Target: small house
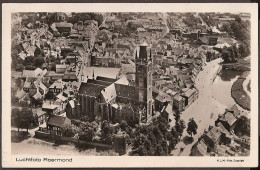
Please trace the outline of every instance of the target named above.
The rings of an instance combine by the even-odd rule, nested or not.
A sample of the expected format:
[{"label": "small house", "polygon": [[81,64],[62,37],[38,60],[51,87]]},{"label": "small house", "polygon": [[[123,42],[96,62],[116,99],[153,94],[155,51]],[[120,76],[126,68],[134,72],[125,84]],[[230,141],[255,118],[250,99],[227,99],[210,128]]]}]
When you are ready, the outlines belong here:
[{"label": "small house", "polygon": [[39,126],[46,122],[47,118],[47,116],[46,112],[45,112],[40,109],[35,109],[33,110],[33,114],[35,118],[35,119]]},{"label": "small house", "polygon": [[49,87],[49,91],[55,93],[53,94],[58,94],[63,91],[63,85],[61,81],[56,81]]},{"label": "small house", "polygon": [[203,140],[199,141],[200,142],[195,143],[191,150],[191,156],[206,156],[207,154],[207,146]]},{"label": "small house", "polygon": [[231,112],[227,112],[223,115],[219,116],[218,121],[217,119],[216,123],[221,122],[227,131],[228,130],[229,132],[233,131],[234,128],[236,124],[237,119]]},{"label": "small house", "polygon": [[47,124],[47,130],[51,132],[50,133],[51,135],[55,135],[62,136],[62,128],[64,128],[66,126],[71,125],[71,120],[69,118],[61,116],[53,115],[51,115],[48,120],[46,124]]}]

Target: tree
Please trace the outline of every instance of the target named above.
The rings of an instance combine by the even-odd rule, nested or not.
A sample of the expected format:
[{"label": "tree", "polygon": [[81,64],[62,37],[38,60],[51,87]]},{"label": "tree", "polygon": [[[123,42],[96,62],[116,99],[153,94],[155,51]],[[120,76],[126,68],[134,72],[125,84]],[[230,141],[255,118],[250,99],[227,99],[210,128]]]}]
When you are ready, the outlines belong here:
[{"label": "tree", "polygon": [[151,129],[150,133],[151,133],[155,136],[157,141],[161,141],[163,138],[163,134],[158,127],[159,126],[152,126]]},{"label": "tree", "polygon": [[37,68],[35,66],[31,65],[26,65],[25,68],[27,70],[35,70]]},{"label": "tree", "polygon": [[41,98],[37,98],[39,99],[33,99],[31,104],[35,106],[36,108],[37,106],[41,107],[43,103],[43,99]]},{"label": "tree", "polygon": [[[243,23],[242,25],[240,21],[240,23],[236,21],[231,24],[231,28],[233,31],[235,38],[242,41],[246,39],[249,39],[250,36],[249,36],[249,32],[247,30],[243,25]],[[249,37],[247,37],[248,35]]]},{"label": "tree", "polygon": [[163,151],[162,155],[166,156],[168,153],[168,145],[166,140],[163,140],[161,143],[162,149],[163,147]]},{"label": "tree", "polygon": [[36,121],[35,120],[35,116],[34,118],[32,110],[26,107],[22,108],[22,109],[19,115],[18,127],[23,129],[27,129],[27,134],[28,132],[28,130],[31,125],[35,125]]},{"label": "tree", "polygon": [[16,71],[23,71],[24,70],[24,66],[21,64],[17,64],[15,68]]},{"label": "tree", "polygon": [[169,125],[168,121],[162,116],[161,115],[158,117],[153,122],[153,124],[157,126],[162,134],[163,134],[164,137],[168,131]]},{"label": "tree", "polygon": [[49,64],[50,61],[50,57],[47,56],[45,59],[45,62]]},{"label": "tree", "polygon": [[155,151],[154,156],[164,156],[165,155],[162,145],[158,143],[155,148]]},{"label": "tree", "polygon": [[232,34],[232,31],[230,23],[224,23],[222,27],[221,26],[221,31],[224,31],[228,33],[229,35]]},{"label": "tree", "polygon": [[93,139],[95,131],[94,129],[89,122],[82,122],[79,127],[80,129],[79,133],[78,131],[79,135],[79,138],[89,142],[93,141]]},{"label": "tree", "polygon": [[177,111],[176,112],[174,115],[175,116],[175,120],[177,123],[180,119],[181,112]]},{"label": "tree", "polygon": [[185,121],[181,119],[178,123],[177,121],[175,127],[177,134],[178,132],[178,136],[181,137],[183,133],[183,130],[187,127],[185,125]]},{"label": "tree", "polygon": [[50,100],[52,100],[56,98],[56,97],[53,92],[49,91],[45,94],[45,99]]},{"label": "tree", "polygon": [[147,150],[145,146],[144,145],[140,145],[137,150],[138,151],[136,151],[139,156],[148,156],[149,155]]},{"label": "tree", "polygon": [[250,50],[248,46],[247,46],[243,43],[240,44],[238,49],[240,54],[242,58],[246,57],[250,54]]},{"label": "tree", "polygon": [[102,122],[101,127],[101,139],[103,143],[110,144],[112,143],[112,130],[110,126],[110,123],[109,122],[105,120],[105,121]]},{"label": "tree", "polygon": [[177,143],[178,134],[175,132],[168,131],[169,125],[168,121],[164,118],[165,117],[160,116],[156,118],[153,118],[152,123],[147,126],[138,126],[130,137],[132,137],[133,138],[132,143],[132,147],[133,151],[139,155],[157,156],[166,155],[174,148]]},{"label": "tree", "polygon": [[85,140],[91,142],[93,139],[94,135],[94,131],[93,127],[89,127],[83,132],[86,137],[85,139],[87,139]]},{"label": "tree", "polygon": [[48,15],[46,17],[46,22],[50,28],[51,24],[55,22],[56,14],[57,13],[48,13]]},{"label": "tree", "polygon": [[139,135],[136,135],[133,141],[133,151],[134,149],[136,153],[141,156],[147,156],[149,151],[148,152],[149,148],[146,147],[145,143],[151,146],[152,146],[150,142],[151,141],[147,139],[145,135],[141,134],[137,134]]},{"label": "tree", "polygon": [[45,55],[43,50],[38,47],[37,47],[34,53],[34,57],[44,57]]},{"label": "tree", "polygon": [[18,77],[15,81],[16,86],[18,89],[22,88],[23,84],[23,82],[22,84],[23,80],[19,78]]},{"label": "tree", "polygon": [[15,105],[18,104],[19,100],[19,98],[15,96],[15,95],[17,91],[17,89],[12,87],[11,88],[11,103]]},{"label": "tree", "polygon": [[101,25],[102,21],[103,23],[103,16],[100,14],[95,14],[93,18],[94,21],[95,19],[98,23],[98,26]]},{"label": "tree", "polygon": [[120,124],[120,128],[124,131],[126,131],[126,129],[128,125],[126,121],[122,120]]},{"label": "tree", "polygon": [[150,140],[146,137],[143,142],[143,147],[144,145],[147,152],[147,155],[154,155],[154,151],[155,153],[153,145]]},{"label": "tree", "polygon": [[191,134],[191,138],[193,133],[194,135],[197,134],[198,125],[197,124],[193,118],[192,118],[190,119],[189,120],[187,130],[187,132],[190,136]]},{"label": "tree", "polygon": [[135,32],[136,31],[138,27],[142,27],[142,25],[140,24],[135,23],[131,22],[128,22],[128,23],[127,27],[133,32]]},{"label": "tree", "polygon": [[34,63],[34,57],[33,56],[29,56],[27,57],[26,57],[23,63],[24,66],[31,65],[35,64]]},{"label": "tree", "polygon": [[236,15],[235,17],[235,21],[239,23],[241,23],[241,21],[242,21],[240,16]]},{"label": "tree", "polygon": [[11,126],[17,127],[18,129],[18,133],[19,131],[19,127],[20,129],[19,124],[19,115],[21,111],[19,110],[21,109],[15,108],[13,110],[12,108],[11,115]]},{"label": "tree", "polygon": [[221,56],[224,61],[224,63],[232,63],[236,62],[240,55],[238,50],[236,46],[234,45],[232,46],[231,46],[227,48],[222,52]]},{"label": "tree", "polygon": [[87,20],[94,20],[98,22],[98,26],[99,25],[102,23],[103,19],[103,18],[102,14],[92,13],[72,13],[72,16],[69,21],[70,22],[73,24],[78,23],[78,21],[83,21],[83,22]]},{"label": "tree", "polygon": [[250,121],[247,117],[243,116],[239,117],[235,126],[234,131],[236,135],[240,136],[247,135],[245,136],[250,136]]},{"label": "tree", "polygon": [[176,128],[172,128],[171,131],[167,132],[166,138],[169,142],[169,151],[168,149],[169,152],[173,150],[178,142],[178,134],[175,129]]},{"label": "tree", "polygon": [[42,57],[36,57],[34,61],[34,66],[39,67],[41,67],[44,62],[44,58]]},{"label": "tree", "polygon": [[79,128],[76,126],[72,124],[73,125],[67,125],[61,129],[61,131],[63,135],[64,136],[68,137],[72,137],[76,134],[81,132]]},{"label": "tree", "polygon": [[50,62],[50,70],[52,71],[56,71],[56,63],[52,62],[51,64]]}]

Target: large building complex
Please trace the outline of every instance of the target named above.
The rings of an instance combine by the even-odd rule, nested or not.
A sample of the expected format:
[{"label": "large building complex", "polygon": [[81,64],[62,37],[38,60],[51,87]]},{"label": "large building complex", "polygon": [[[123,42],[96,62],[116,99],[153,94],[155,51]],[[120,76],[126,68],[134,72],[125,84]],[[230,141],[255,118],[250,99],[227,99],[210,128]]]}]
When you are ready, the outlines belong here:
[{"label": "large building complex", "polygon": [[110,120],[113,122],[119,122],[125,119],[127,122],[136,124],[142,122],[146,122],[148,118],[152,115],[153,110],[152,93],[152,61],[151,52],[148,57],[147,50],[147,44],[143,42],[140,46],[139,55],[136,50],[135,64],[136,62],[136,78],[134,86],[129,85],[128,80],[124,77],[117,79],[103,77],[99,76],[95,77],[94,68],[92,71],[92,77],[88,78],[87,82],[82,82],[77,96],[77,100],[69,102],[72,103],[67,107],[72,107],[67,110],[67,115],[70,117],[79,117],[86,116],[90,121],[97,120]]}]

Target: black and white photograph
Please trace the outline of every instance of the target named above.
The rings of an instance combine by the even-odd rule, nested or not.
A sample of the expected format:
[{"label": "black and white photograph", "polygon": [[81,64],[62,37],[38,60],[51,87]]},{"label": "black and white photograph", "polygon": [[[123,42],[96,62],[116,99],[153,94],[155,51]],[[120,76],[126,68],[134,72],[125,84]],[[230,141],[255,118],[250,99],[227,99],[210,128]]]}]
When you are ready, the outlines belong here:
[{"label": "black and white photograph", "polygon": [[[36,10],[9,11],[10,45],[8,53],[8,63],[3,62],[3,70],[7,64],[11,74],[2,73],[4,78],[11,82],[2,89],[10,91],[8,100],[10,107],[4,114],[8,117],[8,129],[1,134],[8,133],[10,154],[16,163],[41,162],[57,162],[70,163],[74,156],[81,157],[87,160],[90,157],[103,157],[112,161],[114,157],[125,157],[138,159],[145,156],[161,159],[165,157],[169,160],[173,159],[206,158],[214,158],[219,167],[226,163],[243,164],[245,160],[256,154],[252,142],[257,143],[257,116],[258,112],[257,85],[257,63],[258,59],[257,46],[252,47],[252,25],[257,24],[252,22],[253,11],[245,10],[209,11],[175,10],[134,11],[119,11],[103,8],[104,11],[71,10],[67,4],[65,11],[59,9],[52,11]],[[252,65],[256,65],[256,69],[252,73]],[[4,94],[2,106],[5,107]],[[68,158],[59,160],[59,156]],[[254,133],[252,128],[254,123]]]}]

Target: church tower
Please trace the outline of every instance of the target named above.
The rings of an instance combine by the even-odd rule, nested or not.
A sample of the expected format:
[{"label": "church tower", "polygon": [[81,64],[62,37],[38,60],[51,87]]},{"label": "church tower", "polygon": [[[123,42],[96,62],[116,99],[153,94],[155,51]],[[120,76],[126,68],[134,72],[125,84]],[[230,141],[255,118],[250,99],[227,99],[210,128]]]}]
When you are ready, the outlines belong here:
[{"label": "church tower", "polygon": [[151,51],[150,49],[150,54],[148,57],[147,50],[147,43],[142,43],[140,46],[139,54],[138,56],[136,51],[136,55],[135,60],[136,65],[135,82],[136,88],[138,88],[138,94],[137,94],[139,102],[144,103],[145,107],[144,115],[142,115],[141,121],[147,121],[147,119],[151,116],[152,116],[153,107],[152,100],[152,60]]}]

